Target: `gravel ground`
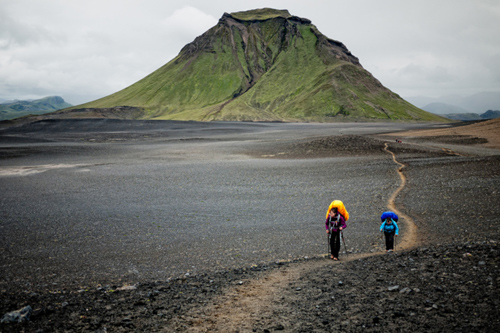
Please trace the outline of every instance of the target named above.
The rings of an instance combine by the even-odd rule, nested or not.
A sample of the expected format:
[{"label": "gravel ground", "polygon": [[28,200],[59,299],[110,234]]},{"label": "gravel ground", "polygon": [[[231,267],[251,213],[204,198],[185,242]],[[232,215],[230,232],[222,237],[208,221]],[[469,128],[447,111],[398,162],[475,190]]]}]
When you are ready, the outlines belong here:
[{"label": "gravel ground", "polygon": [[[30,321],[21,324],[1,323],[1,331],[223,331],[397,331],[498,331],[498,261],[500,158],[491,148],[487,154],[466,155],[423,142],[397,143],[384,133],[433,126],[414,124],[305,124],[154,122],[54,121],[0,131],[0,178],[1,232],[0,315],[30,305],[33,310]],[[385,142],[405,168],[406,184],[395,200],[395,205],[417,224],[417,248],[399,249],[394,255],[381,255],[382,245],[378,231],[380,215],[400,183],[396,164],[383,148]],[[342,254],[340,264],[324,259],[327,248],[323,222],[326,208],[333,199],[343,199],[351,216],[346,232],[347,253]],[[480,141],[457,137],[452,144],[469,148]],[[401,221],[401,239],[406,239],[405,221]]]}]

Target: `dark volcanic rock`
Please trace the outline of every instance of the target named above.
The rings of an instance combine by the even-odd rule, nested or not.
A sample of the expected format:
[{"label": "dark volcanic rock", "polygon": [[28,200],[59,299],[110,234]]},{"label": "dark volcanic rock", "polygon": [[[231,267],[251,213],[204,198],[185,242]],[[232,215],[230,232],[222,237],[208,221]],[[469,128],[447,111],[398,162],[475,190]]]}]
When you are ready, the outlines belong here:
[{"label": "dark volcanic rock", "polygon": [[[294,176],[301,169],[301,177],[279,178],[303,181],[297,186],[309,190],[298,195],[283,197],[298,207],[286,221],[291,226],[298,227],[296,216],[309,207],[297,205],[318,191],[319,186],[340,169],[347,181],[337,188],[353,195],[348,206],[353,217],[346,232],[349,247],[359,247],[357,251],[341,255],[340,262],[315,257],[273,262],[276,254],[309,251],[317,237],[324,241],[323,221],[308,220],[293,241],[280,247],[279,241],[292,231],[273,221],[257,226],[246,234],[249,241],[241,249],[246,249],[270,235],[275,236],[258,251],[222,252],[247,240],[240,238],[232,243],[229,228],[221,228],[224,238],[221,246],[209,251],[215,242],[210,240],[196,249],[205,255],[174,254],[185,242],[179,242],[170,248],[144,247],[122,256],[116,236],[124,227],[125,214],[119,219],[109,219],[100,230],[96,214],[67,228],[76,210],[50,215],[42,209],[23,215],[22,207],[37,200],[28,200],[20,205],[3,191],[2,208],[15,217],[2,224],[1,245],[0,316],[29,306],[34,310],[29,321],[21,323],[0,323],[0,332],[28,332],[179,331],[211,329],[227,309],[247,306],[255,310],[249,327],[254,331],[379,332],[383,331],[448,332],[499,332],[499,202],[498,183],[500,179],[499,156],[458,156],[417,145],[390,142],[389,147],[405,165],[406,187],[396,199],[396,205],[415,220],[418,227],[417,247],[403,251],[396,246],[396,253],[381,255],[371,237],[377,232],[380,220],[358,217],[385,208],[386,199],[399,184],[395,165],[384,150],[385,141],[357,135],[316,137],[309,139],[285,140],[283,131],[278,134],[267,138],[259,132],[255,145],[236,145],[242,136],[230,136],[222,147],[226,154],[230,142],[238,153],[251,151],[254,156],[270,155],[287,157],[287,153],[301,161],[258,159],[258,167],[269,164],[276,165],[280,177],[289,169]],[[31,197],[29,192],[18,190],[25,184],[36,184],[34,198],[47,197],[47,183],[61,194],[56,198],[71,208],[68,198],[81,191],[98,197],[85,211],[91,212],[101,200],[110,209],[112,196],[96,196],[118,182],[107,182],[118,169],[121,181],[129,177],[132,168],[120,169],[120,162],[132,163],[146,159],[164,174],[165,165],[174,166],[159,158],[190,147],[178,143],[193,140],[195,164],[201,164],[199,146],[222,139],[221,132],[238,132],[245,124],[194,124],[181,131],[191,136],[180,136],[174,129],[187,124],[169,123],[170,129],[151,139],[139,139],[145,132],[129,129],[132,123],[104,120],[97,122],[39,123],[36,128],[51,127],[52,131],[7,132],[2,163],[26,169],[45,166],[65,155],[73,164],[80,153],[80,161],[102,164],[106,173],[95,183],[106,182],[105,187],[55,186],[63,179],[75,179],[62,172],[54,173],[45,184],[43,177],[1,178],[2,184],[13,184],[7,189],[19,192],[22,198]],[[156,257],[140,256],[158,252],[160,257],[167,255],[184,273],[167,280],[167,272],[157,272],[154,279],[129,265],[132,259],[156,266]],[[244,180],[262,196],[271,191],[273,201],[279,188],[292,186],[290,180],[277,183],[271,189],[253,181],[263,176],[269,182],[269,173],[258,173],[252,178],[237,178],[242,171],[224,175],[227,182],[239,180],[238,186],[221,187],[219,193],[240,187]],[[144,221],[157,222],[159,217],[147,221],[147,214],[133,221],[127,248],[153,241],[152,235],[165,237],[167,229],[157,233],[158,225],[149,226],[148,234],[141,233],[147,226]],[[262,281],[260,293],[276,295],[270,300],[251,296],[256,281]],[[203,256],[198,270],[187,273],[183,264]],[[90,252],[79,252],[92,239],[91,246],[99,245],[96,258],[89,256]],[[266,221],[262,203],[253,212],[255,221]],[[310,187],[306,183],[308,173],[326,175]],[[162,183],[149,181],[133,183],[135,191]],[[131,159],[117,159],[110,165],[108,155],[118,150],[120,158],[133,152]],[[103,142],[120,137],[130,144],[96,144],[91,139]],[[146,194],[147,200],[134,202],[142,214],[153,196]],[[154,189],[161,199],[151,212],[161,210],[166,191]],[[54,144],[24,145],[29,140],[53,140]],[[81,224],[90,228],[77,233],[85,237],[69,236]],[[208,125],[217,136],[200,138]],[[44,239],[41,231],[48,229],[60,232]],[[152,154],[136,155],[140,148],[154,148]],[[278,278],[279,286],[264,283],[271,277]],[[86,177],[98,169],[77,170]],[[189,237],[189,252],[196,246],[196,241]],[[272,224],[278,224],[280,232],[270,233]],[[180,167],[192,166],[185,156]],[[204,182],[201,176],[191,183],[198,186]],[[164,139],[176,138],[175,147]],[[308,170],[296,168],[307,161]],[[232,318],[237,325],[243,322],[238,316]],[[244,159],[242,165],[246,166],[255,160]],[[79,129],[64,132],[68,125]],[[354,170],[368,163],[368,169]],[[224,266],[213,263],[225,259]],[[219,151],[209,150],[203,157]],[[18,139],[21,144],[10,147]],[[66,238],[76,242],[63,243]],[[82,199],[74,207],[81,207]]]},{"label": "dark volcanic rock", "polygon": [[[365,258],[339,264],[333,270],[331,264],[308,272],[295,281],[294,288],[282,291],[281,304],[269,304],[275,309],[270,316],[264,316],[253,326],[256,332],[279,330],[294,331],[333,331],[356,332],[401,331],[456,332],[460,331],[495,332],[500,328],[500,321],[497,310],[500,305],[498,272],[500,261],[500,249],[497,241],[491,241],[425,247],[405,252]],[[132,288],[118,288],[114,286],[105,286],[95,289],[70,290],[58,289],[38,294],[13,294],[3,292],[0,310],[19,307],[23,304],[31,304],[35,309],[30,321],[21,324],[3,323],[0,327],[2,332],[33,331],[37,330],[75,332],[100,330],[104,328],[115,331],[132,330],[142,331],[185,330],[199,317],[203,317],[205,307],[216,306],[216,297],[224,293],[225,289],[240,284],[241,280],[253,279],[265,276],[266,272],[302,264],[294,262],[236,270],[223,271],[169,280],[145,283]]]},{"label": "dark volcanic rock", "polygon": [[[290,320],[286,328],[291,331],[301,331],[313,326],[315,330],[352,332],[407,331],[449,332],[468,331],[495,332],[500,328],[500,321],[497,310],[500,305],[498,282],[499,254],[500,248],[496,240],[463,244],[452,244],[416,249],[411,251],[367,258],[341,264],[334,269],[326,265],[321,269],[307,273],[298,282],[303,291],[298,299],[294,291],[285,291],[284,300],[296,299],[286,317]],[[345,282],[341,287],[336,283],[339,279]]]}]

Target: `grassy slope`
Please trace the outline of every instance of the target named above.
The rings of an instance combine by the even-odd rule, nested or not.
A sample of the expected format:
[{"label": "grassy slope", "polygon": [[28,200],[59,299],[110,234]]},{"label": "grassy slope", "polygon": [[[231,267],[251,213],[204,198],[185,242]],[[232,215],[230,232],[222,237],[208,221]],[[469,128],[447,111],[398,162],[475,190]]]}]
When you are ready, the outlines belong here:
[{"label": "grassy slope", "polygon": [[[220,113],[214,115],[209,119],[240,120],[254,120],[259,119],[272,120],[277,119],[286,121],[303,119],[318,121],[329,121],[343,119],[418,120],[440,121],[440,117],[435,116],[417,108],[382,86],[371,74],[359,67],[345,61],[337,61],[325,64],[318,55],[316,47],[317,39],[308,26],[301,26],[300,32],[301,36],[293,39],[287,51],[281,52],[272,67],[253,88],[239,98],[226,105]],[[290,70],[297,68],[301,70]]]},{"label": "grassy slope", "polygon": [[[116,93],[96,101],[85,104],[80,107],[110,107],[121,105],[144,107],[146,111],[145,118],[155,118],[168,119],[179,118],[175,116],[184,111],[198,121],[204,114],[203,110],[228,100],[241,91],[244,74],[239,63],[235,61],[231,50],[221,39],[214,42],[214,48],[218,48],[217,52],[199,52],[195,59],[185,58],[180,55],[156,71],[132,85]],[[230,36],[223,36],[224,40]]]}]

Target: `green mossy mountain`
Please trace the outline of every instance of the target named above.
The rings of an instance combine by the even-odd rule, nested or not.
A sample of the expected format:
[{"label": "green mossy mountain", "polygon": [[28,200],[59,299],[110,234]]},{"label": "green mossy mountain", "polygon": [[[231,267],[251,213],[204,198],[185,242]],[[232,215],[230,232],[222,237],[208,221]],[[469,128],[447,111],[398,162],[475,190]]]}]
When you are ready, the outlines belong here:
[{"label": "green mossy mountain", "polygon": [[424,111],[412,105],[385,87],[367,71],[363,68],[358,59],[340,42],[328,38],[319,32],[310,20],[290,15],[289,11],[265,8],[229,14],[225,13],[216,25],[184,47],[176,57],[162,67],[136,83],[114,94],[78,107],[81,115],[93,110],[121,106],[140,108],[141,113],[134,112],[134,118],[211,121],[216,120],[255,121],[317,121],[364,120],[443,121],[442,117]]}]

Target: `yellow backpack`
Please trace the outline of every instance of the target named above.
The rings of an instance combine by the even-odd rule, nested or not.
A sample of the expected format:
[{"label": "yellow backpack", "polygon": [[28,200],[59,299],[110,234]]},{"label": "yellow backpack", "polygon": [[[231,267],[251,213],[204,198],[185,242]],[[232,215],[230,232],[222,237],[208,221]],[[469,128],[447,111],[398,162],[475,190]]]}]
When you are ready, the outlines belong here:
[{"label": "yellow backpack", "polygon": [[349,218],[349,214],[345,208],[345,207],[342,201],[338,200],[334,200],[330,205],[326,214],[326,218],[328,218],[329,215],[332,208],[337,208],[337,211],[343,216],[346,223]]}]

